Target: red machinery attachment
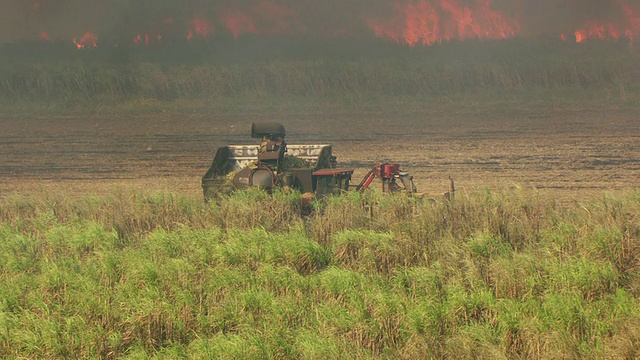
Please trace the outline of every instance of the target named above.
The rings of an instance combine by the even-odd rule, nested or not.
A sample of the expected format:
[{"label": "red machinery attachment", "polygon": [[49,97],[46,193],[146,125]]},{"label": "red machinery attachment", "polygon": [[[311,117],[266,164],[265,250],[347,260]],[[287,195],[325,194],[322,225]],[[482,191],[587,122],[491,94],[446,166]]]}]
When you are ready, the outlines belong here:
[{"label": "red machinery attachment", "polygon": [[[381,179],[382,183],[382,192],[389,192],[404,191],[411,194],[418,192],[412,178],[408,173],[400,171],[400,165],[396,163],[386,163],[384,164],[378,164],[369,170],[356,189],[358,191],[363,191],[368,188],[372,181],[377,177]],[[400,179],[400,184],[396,181]]]}]

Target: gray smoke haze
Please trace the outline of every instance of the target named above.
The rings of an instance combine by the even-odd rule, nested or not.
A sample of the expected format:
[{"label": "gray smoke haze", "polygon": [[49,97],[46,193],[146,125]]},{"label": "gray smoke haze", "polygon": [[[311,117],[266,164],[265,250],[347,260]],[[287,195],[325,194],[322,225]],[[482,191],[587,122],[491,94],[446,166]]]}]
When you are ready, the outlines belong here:
[{"label": "gray smoke haze", "polygon": [[[51,40],[70,40],[88,31],[95,33],[101,38],[128,39],[138,33],[161,33],[165,36],[183,36],[188,30],[191,19],[199,16],[209,19],[219,29],[224,28],[221,17],[247,13],[258,33],[358,34],[371,33],[367,26],[367,19],[379,19],[392,18],[398,14],[397,4],[420,0],[211,0],[6,0],[0,0],[0,43],[39,40],[41,32],[46,32]],[[587,20],[597,19],[618,23],[626,22],[622,6],[640,9],[640,0],[492,0],[491,8],[520,20],[522,35],[554,34],[573,31],[584,25]],[[483,0],[429,0],[433,3],[444,1],[474,8]]]},{"label": "gray smoke haze", "polygon": [[593,20],[600,20],[626,26],[623,6],[627,6],[634,9],[640,9],[640,1],[636,0],[621,1],[615,0],[528,0],[523,2],[521,7],[523,31],[532,34],[551,34],[571,32],[580,27],[584,26],[586,21]]}]

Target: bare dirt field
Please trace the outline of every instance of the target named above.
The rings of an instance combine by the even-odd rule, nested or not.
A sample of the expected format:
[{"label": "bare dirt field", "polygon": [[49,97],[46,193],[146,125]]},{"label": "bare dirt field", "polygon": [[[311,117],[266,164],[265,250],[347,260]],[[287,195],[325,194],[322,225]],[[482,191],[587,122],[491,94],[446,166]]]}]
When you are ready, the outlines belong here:
[{"label": "bare dirt field", "polygon": [[635,111],[579,111],[552,110],[538,112],[510,110],[490,113],[439,113],[435,112],[396,114],[347,113],[267,115],[174,115],[95,117],[42,117],[38,118],[0,117],[0,195],[59,192],[72,196],[132,189],[158,190],[196,196],[201,193],[200,178],[206,171],[218,146],[230,143],[254,143],[249,136],[251,122],[260,121],[280,121],[287,127],[287,143],[331,143],[341,166],[357,168],[354,183],[375,163],[387,160],[401,163],[404,169],[414,175],[419,191],[434,195],[448,191],[448,176],[455,178],[458,190],[469,192],[486,189],[499,190],[516,186],[540,189],[558,196],[572,197],[610,190],[636,189],[639,185],[640,165],[640,115]]}]

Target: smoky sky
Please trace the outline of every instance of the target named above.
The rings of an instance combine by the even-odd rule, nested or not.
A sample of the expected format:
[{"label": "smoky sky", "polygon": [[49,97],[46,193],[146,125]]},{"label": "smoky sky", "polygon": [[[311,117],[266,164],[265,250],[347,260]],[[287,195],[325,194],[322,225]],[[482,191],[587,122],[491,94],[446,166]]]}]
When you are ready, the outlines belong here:
[{"label": "smoky sky", "polygon": [[519,20],[523,35],[550,34],[572,31],[593,19],[617,23],[626,22],[623,7],[640,9],[640,0],[402,0],[166,0],[0,0],[0,42],[4,43],[38,39],[44,31],[53,40],[67,40],[80,36],[87,31],[98,34],[100,38],[130,38],[137,33],[156,32],[168,37],[172,34],[183,35],[194,17],[208,18],[214,23],[220,23],[222,18],[242,14],[250,18],[257,31],[266,33],[359,34],[369,32],[366,22],[370,19],[385,19],[398,17],[399,4],[411,2],[430,1],[435,4],[444,1],[472,8],[488,2],[492,9]]}]

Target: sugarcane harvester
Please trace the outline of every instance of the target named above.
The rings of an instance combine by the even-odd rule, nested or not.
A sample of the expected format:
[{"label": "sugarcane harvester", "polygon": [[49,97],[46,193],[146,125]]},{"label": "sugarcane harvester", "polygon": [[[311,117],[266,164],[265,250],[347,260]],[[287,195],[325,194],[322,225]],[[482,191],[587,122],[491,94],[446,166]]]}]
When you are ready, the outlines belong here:
[{"label": "sugarcane harvester", "polygon": [[[209,200],[229,190],[257,187],[270,191],[277,187],[289,187],[304,193],[312,193],[318,198],[331,194],[337,194],[354,188],[350,184],[354,169],[337,167],[336,157],[332,153],[332,146],[328,144],[289,144],[285,142],[286,131],[282,124],[273,122],[251,124],[251,137],[261,139],[260,145],[229,145],[218,148],[212,164],[202,179],[202,186],[205,200]],[[401,170],[398,164],[388,163],[375,165],[355,188],[358,191],[365,191],[376,177],[381,179],[383,192],[404,191],[415,194],[416,188],[412,177]]]}]

